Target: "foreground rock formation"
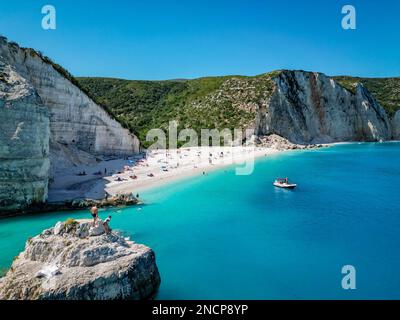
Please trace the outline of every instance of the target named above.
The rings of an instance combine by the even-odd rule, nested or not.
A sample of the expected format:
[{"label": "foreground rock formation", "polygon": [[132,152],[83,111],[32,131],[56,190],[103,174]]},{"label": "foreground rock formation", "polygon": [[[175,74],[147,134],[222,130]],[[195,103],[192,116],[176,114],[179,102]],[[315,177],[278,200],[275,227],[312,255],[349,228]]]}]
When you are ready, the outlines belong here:
[{"label": "foreground rock formation", "polygon": [[139,140],[126,129],[125,129],[102,108],[96,104],[74,84],[69,76],[63,69],[32,49],[20,48],[17,44],[8,42],[6,38],[0,36],[0,119],[2,123],[0,133],[0,212],[21,210],[32,204],[43,202],[47,199],[49,181],[57,170],[77,164],[95,162],[98,157],[114,155],[131,155],[139,151]]},{"label": "foreground rock formation", "polygon": [[29,299],[74,300],[133,299],[148,299],[153,297],[160,284],[160,276],[156,265],[154,252],[148,247],[126,240],[115,232],[105,234],[101,222],[92,227],[92,221],[81,220],[81,221],[68,220],[64,222],[60,222],[54,227],[44,231],[39,235],[27,241],[25,250],[14,261],[10,270],[5,277],[0,279],[0,299]]}]

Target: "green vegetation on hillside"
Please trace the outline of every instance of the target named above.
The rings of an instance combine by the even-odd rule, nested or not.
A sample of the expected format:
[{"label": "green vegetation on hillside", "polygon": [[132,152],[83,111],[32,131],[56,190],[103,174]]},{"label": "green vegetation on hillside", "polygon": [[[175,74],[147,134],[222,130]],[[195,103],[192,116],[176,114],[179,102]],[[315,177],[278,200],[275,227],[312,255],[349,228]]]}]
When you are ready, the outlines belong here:
[{"label": "green vegetation on hillside", "polygon": [[377,100],[385,109],[389,116],[392,117],[398,109],[400,111],[400,78],[360,78],[344,76],[334,77],[334,79],[344,87],[354,93],[357,83],[362,83],[372,94]]},{"label": "green vegetation on hillside", "polygon": [[[178,124],[178,130],[185,128],[192,128],[200,135],[201,128],[216,129],[250,128],[254,123],[257,109],[267,102],[274,88],[272,78],[278,75],[279,71],[274,72],[252,77],[237,76],[215,77],[202,78],[191,80],[145,81],[126,80],[107,78],[78,78],[80,87],[92,97],[98,103],[105,106],[122,124],[136,134],[144,146],[149,146],[146,142],[146,134],[150,129],[159,128],[168,133],[168,121],[176,120]],[[400,108],[400,78],[372,78],[334,77],[342,86],[354,93],[356,85],[359,81],[371,92],[391,116]]]},{"label": "green vegetation on hillside", "polygon": [[257,106],[267,100],[273,91],[273,83],[271,79],[274,74],[266,74],[254,77],[231,76],[202,78],[191,80],[145,81],[135,81],[106,78],[78,78],[81,87],[91,95],[99,103],[108,107],[119,121],[123,123],[133,132],[138,135],[141,142],[146,146],[146,134],[150,129],[159,128],[167,132],[169,121],[177,120],[178,124],[178,130],[185,128],[194,129],[199,135],[202,128],[223,130],[221,129],[248,128],[255,120]]}]

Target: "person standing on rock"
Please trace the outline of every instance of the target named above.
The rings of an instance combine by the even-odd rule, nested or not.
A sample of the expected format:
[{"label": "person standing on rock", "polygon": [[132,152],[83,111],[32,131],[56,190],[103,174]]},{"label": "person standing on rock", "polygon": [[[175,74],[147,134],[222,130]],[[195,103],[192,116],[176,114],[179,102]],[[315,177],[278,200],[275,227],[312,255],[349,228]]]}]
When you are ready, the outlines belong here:
[{"label": "person standing on rock", "polygon": [[90,209],[91,213],[91,214],[94,220],[93,221],[93,225],[94,227],[98,218],[98,208],[95,206],[94,206]]}]

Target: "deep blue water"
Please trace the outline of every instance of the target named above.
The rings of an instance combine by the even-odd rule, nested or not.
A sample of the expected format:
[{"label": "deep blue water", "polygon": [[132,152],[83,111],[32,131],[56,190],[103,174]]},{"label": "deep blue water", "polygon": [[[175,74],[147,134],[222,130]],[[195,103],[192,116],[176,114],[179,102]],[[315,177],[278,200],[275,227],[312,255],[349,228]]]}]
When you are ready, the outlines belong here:
[{"label": "deep blue water", "polygon": [[[285,153],[257,161],[254,175],[237,177],[233,168],[218,171],[153,190],[140,195],[147,205],[102,211],[100,216],[113,215],[111,227],[121,230],[137,242],[147,244],[155,250],[162,281],[158,298],[163,299],[400,299],[400,191],[400,143],[349,144],[311,151]],[[71,217],[90,217],[87,212],[47,214],[0,220],[0,268],[9,267],[13,258],[23,249],[25,240],[58,221]],[[342,266],[351,264],[357,269],[357,290],[344,291],[341,286]],[[277,176],[287,176],[300,185],[294,192],[273,188],[272,182]]]}]

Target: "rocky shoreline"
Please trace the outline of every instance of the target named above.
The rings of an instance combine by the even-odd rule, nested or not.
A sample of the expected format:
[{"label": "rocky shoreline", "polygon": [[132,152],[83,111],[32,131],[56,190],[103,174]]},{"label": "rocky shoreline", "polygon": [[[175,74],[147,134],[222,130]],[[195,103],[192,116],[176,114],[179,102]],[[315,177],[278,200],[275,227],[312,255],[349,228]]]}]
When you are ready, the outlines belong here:
[{"label": "rocky shoreline", "polygon": [[58,222],[55,226],[28,240],[24,251],[17,256],[6,276],[0,279],[0,300],[110,300],[114,299],[131,300],[151,299],[156,293],[161,281],[153,250],[141,244],[137,244],[112,231],[107,235],[104,230],[103,223],[100,219],[95,223],[91,220],[77,220],[69,219],[64,222]]},{"label": "rocky shoreline", "polygon": [[99,208],[120,207],[130,206],[140,204],[140,200],[135,197],[131,194],[119,194],[111,197],[98,200],[90,199],[77,199],[69,201],[56,202],[38,203],[33,204],[26,208],[22,209],[19,211],[8,212],[0,214],[0,219],[4,218],[8,218],[17,216],[24,215],[39,213],[44,213],[56,211],[66,211],[87,209],[95,206]]},{"label": "rocky shoreline", "polygon": [[326,144],[296,144],[291,142],[287,139],[275,134],[260,136],[254,138],[254,141],[257,146],[267,148],[272,148],[280,151],[291,150],[303,150],[323,148],[329,146]]}]

